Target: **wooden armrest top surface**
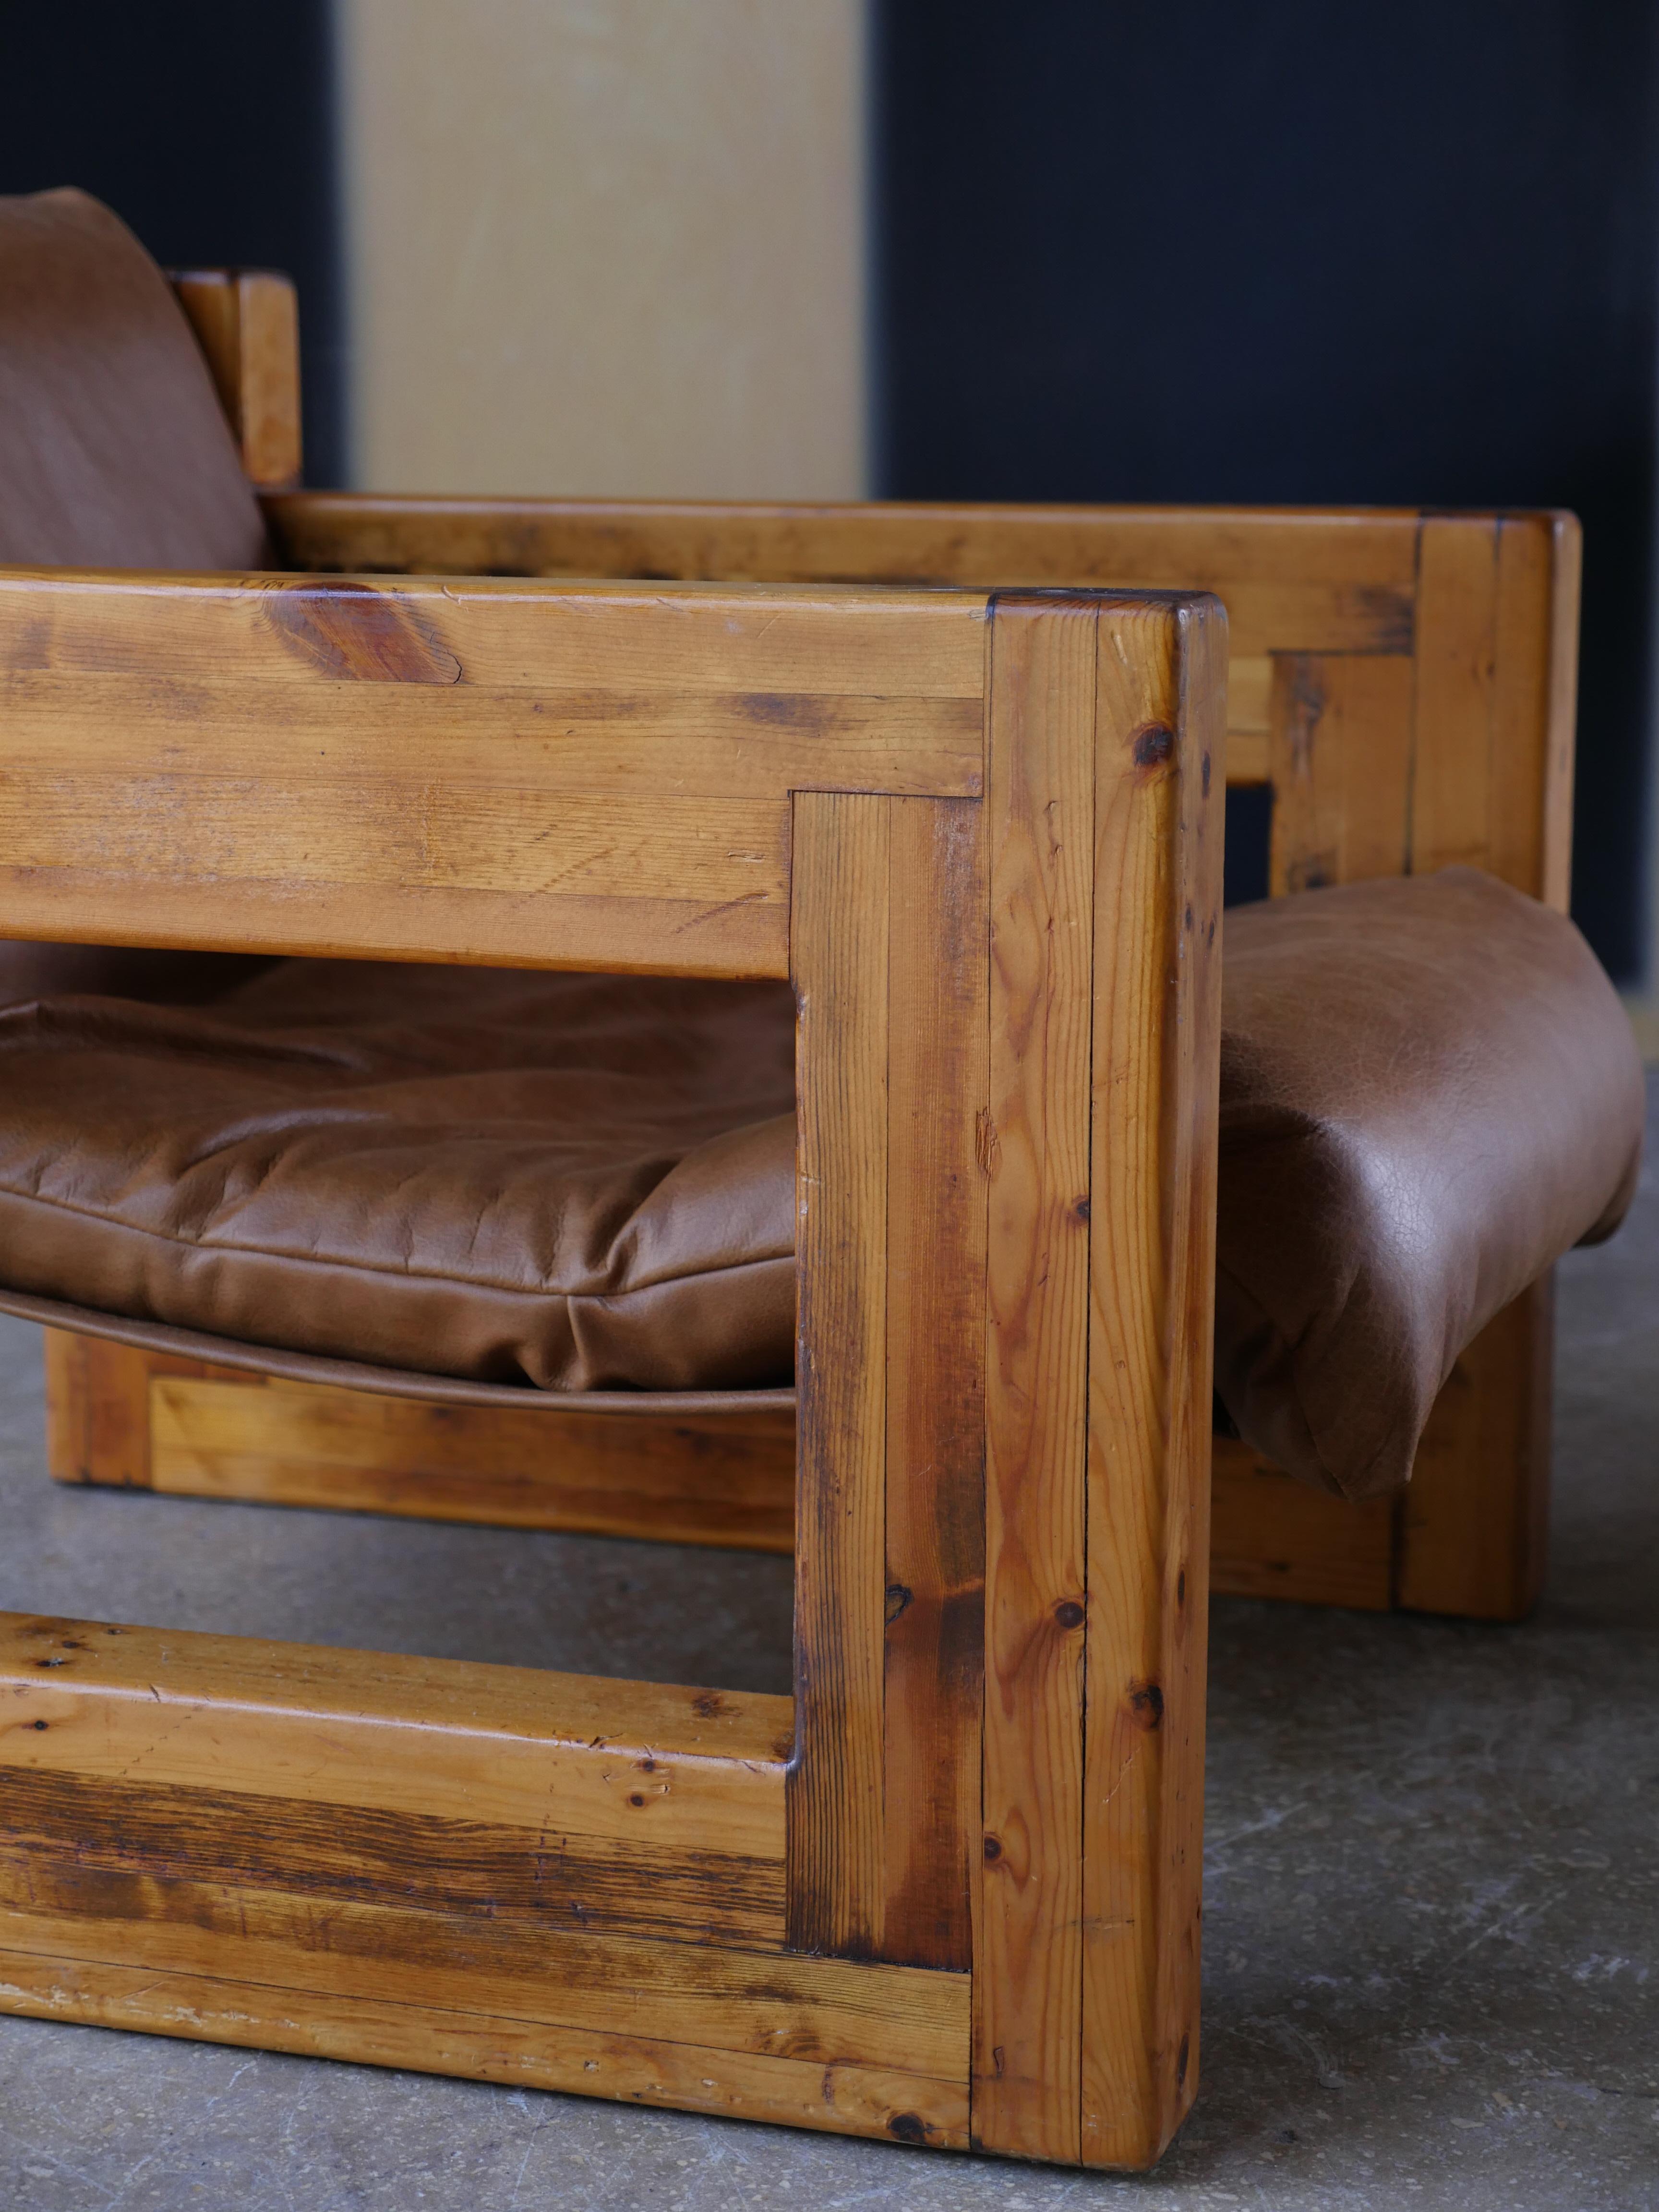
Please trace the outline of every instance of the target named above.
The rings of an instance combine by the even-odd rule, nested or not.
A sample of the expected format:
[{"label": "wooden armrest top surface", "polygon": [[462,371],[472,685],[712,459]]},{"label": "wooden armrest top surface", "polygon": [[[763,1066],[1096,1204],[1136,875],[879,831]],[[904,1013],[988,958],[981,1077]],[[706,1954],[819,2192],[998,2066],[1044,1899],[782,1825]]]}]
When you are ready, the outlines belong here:
[{"label": "wooden armrest top surface", "polygon": [[[406,576],[217,575],[0,570],[0,675],[9,702],[0,745],[0,935],[718,975],[787,975],[792,795],[805,790],[969,799],[983,795],[989,601],[985,592],[861,586]],[[1133,597],[1127,611],[1207,619],[1204,595]]]}]

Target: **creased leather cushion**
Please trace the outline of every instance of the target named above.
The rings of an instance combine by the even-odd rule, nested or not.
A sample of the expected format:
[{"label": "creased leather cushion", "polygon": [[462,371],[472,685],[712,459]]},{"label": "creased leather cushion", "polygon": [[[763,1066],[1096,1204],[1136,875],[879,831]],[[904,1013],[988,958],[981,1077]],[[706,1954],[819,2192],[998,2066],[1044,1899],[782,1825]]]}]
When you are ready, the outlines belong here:
[{"label": "creased leather cushion", "polygon": [[793,999],[787,987],[292,960],[194,1009],[85,994],[27,1000],[0,1011],[0,1272],[15,1289],[258,1343],[404,1368],[556,1389],[737,1388],[788,1381],[794,1328]]},{"label": "creased leather cushion", "polygon": [[1630,1202],[1641,1159],[1644,1079],[1626,1018],[1596,960],[1570,921],[1478,871],[1458,866],[1431,877],[1343,886],[1230,910],[1225,918],[1216,1340],[1218,1394],[1243,1437],[1297,1477],[1356,1498],[1386,1492],[1406,1481],[1429,1409],[1458,1355],[1479,1330],[1571,1245],[1610,1235]]},{"label": "creased leather cushion", "polygon": [[[82,994],[25,1001],[0,1013],[0,1277],[15,1290],[298,1352],[543,1389],[737,1389],[788,1382],[793,1346],[793,1006],[786,988],[299,961],[272,964],[87,952],[92,981],[156,1000],[188,992],[191,1007]],[[1226,920],[1217,1338],[1218,1391],[1242,1434],[1303,1480],[1362,1497],[1404,1480],[1433,1396],[1469,1338],[1571,1243],[1610,1232],[1629,1200],[1639,1161],[1642,1075],[1619,1002],[1571,925],[1486,877],[1461,869],[1231,910]],[[146,957],[154,969],[112,975],[96,963]]]},{"label": "creased leather cushion", "polygon": [[103,205],[79,191],[0,198],[0,565],[207,570],[261,568],[269,562],[263,522],[196,340],[163,276],[132,234]]}]

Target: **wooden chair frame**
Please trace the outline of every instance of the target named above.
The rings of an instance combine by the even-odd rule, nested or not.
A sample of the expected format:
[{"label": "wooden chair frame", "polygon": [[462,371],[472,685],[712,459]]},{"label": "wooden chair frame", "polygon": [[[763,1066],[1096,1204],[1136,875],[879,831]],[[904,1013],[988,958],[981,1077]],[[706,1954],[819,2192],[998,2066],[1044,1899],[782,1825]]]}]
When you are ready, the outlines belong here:
[{"label": "wooden chair frame", "polygon": [[[0,1626],[0,2007],[1088,2165],[1146,2166],[1169,2140],[1195,2091],[1222,772],[1274,775],[1276,879],[1381,871],[1396,802],[1418,866],[1455,856],[1559,868],[1574,538],[1561,520],[673,508],[272,495],[267,509],[289,571],[261,578],[0,574],[0,934],[23,937],[793,979],[800,1008],[795,1697],[764,1698],[12,1616]],[[1221,609],[1170,572],[1224,586],[1243,665],[1229,740]],[[246,380],[260,351],[241,323],[215,368]],[[1488,1417],[1480,1352],[1460,1450]]]},{"label": "wooden chair frame", "polygon": [[[197,271],[177,278],[286,563],[297,571],[513,574],[729,580],[1211,589],[1228,605],[1232,636],[1226,781],[1272,792],[1271,887],[1276,896],[1318,884],[1471,861],[1564,910],[1567,901],[1579,560],[1578,526],[1563,514],[994,508],[283,496],[301,470],[297,319],[291,284],[266,271]],[[53,1333],[48,1336],[50,1462],[62,1480],[788,1550],[793,1539],[794,1439],[789,1416],[771,1411],[646,1431],[582,1416],[428,1406],[352,1390],[278,1382],[258,1372]],[[1237,1444],[1216,1440],[1212,1586],[1235,1594],[1515,1620],[1530,1610],[1542,1583],[1549,1491],[1553,1310],[1547,1278],[1498,1319],[1462,1359],[1440,1400],[1405,1496],[1355,1507],[1304,1489]]]}]

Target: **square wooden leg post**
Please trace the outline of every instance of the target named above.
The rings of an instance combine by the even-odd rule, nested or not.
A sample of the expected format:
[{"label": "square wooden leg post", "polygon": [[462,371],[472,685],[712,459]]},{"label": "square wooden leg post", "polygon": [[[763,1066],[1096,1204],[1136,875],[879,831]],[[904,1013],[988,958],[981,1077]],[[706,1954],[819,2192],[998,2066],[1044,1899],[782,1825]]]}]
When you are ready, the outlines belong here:
[{"label": "square wooden leg post", "polygon": [[994,603],[988,791],[984,805],[802,795],[794,818],[795,977],[800,999],[800,1357],[797,1745],[787,1794],[790,1937],[802,1948],[946,1969],[972,1978],[971,2138],[981,2148],[1070,2163],[1145,2166],[1176,2128],[1196,2088],[1215,1091],[1223,623],[1212,604],[1030,597]]},{"label": "square wooden leg post", "polygon": [[1461,1357],[1437,1403],[1418,1453],[1411,1483],[1400,1504],[1395,1602],[1406,1608],[1500,1621],[1522,1620],[1540,1595],[1547,1559],[1553,1413],[1553,1277],[1551,1273],[1498,1316]]}]

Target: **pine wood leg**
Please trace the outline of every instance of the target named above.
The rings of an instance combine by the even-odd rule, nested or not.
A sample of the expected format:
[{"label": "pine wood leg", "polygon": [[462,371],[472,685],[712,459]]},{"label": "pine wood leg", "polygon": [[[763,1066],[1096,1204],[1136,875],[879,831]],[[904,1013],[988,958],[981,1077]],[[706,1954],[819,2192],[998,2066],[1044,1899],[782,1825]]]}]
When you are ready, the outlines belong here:
[{"label": "pine wood leg", "polygon": [[1409,1609],[1502,1621],[1523,1619],[1538,1600],[1546,1566],[1553,1411],[1553,1279],[1552,1273],[1499,1315],[1461,1358],[1433,1412],[1401,1509],[1395,1602]]}]

